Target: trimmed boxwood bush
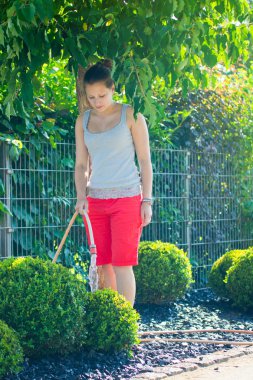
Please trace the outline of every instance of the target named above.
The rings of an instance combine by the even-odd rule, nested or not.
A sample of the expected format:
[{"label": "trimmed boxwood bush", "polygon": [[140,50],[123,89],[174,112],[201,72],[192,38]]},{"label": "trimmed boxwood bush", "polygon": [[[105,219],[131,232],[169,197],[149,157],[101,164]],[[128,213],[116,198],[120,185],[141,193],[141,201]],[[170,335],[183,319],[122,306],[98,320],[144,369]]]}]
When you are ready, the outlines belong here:
[{"label": "trimmed boxwood bush", "polygon": [[178,298],[183,296],[192,282],[192,274],[190,262],[185,252],[172,244],[159,241],[152,242],[146,241],[139,244],[139,265],[134,268],[137,286],[137,302],[142,303],[160,304],[161,303],[174,301]]},{"label": "trimmed boxwood bush", "polygon": [[15,331],[8,326],[5,322],[0,320],[0,379],[8,374],[17,373],[22,369],[22,364],[24,360],[23,353],[19,340]]},{"label": "trimmed boxwood bush", "polygon": [[28,258],[6,259],[0,263],[0,318],[6,321],[17,332],[24,350],[28,356],[34,356],[53,353],[65,354],[74,351],[81,347],[84,343],[87,333],[84,316],[87,299],[87,294],[84,282],[80,280],[66,268],[59,264],[54,264],[50,261],[46,261],[39,258]]},{"label": "trimmed boxwood bush", "polygon": [[223,297],[229,297],[226,285],[225,280],[227,273],[230,268],[235,262],[237,260],[245,253],[245,250],[233,250],[226,253],[217,260],[214,263],[210,272],[209,277],[209,284],[216,294]]},{"label": "trimmed boxwood bush", "polygon": [[104,289],[88,294],[88,299],[86,317],[86,323],[88,331],[88,335],[86,343],[86,348],[105,352],[116,352],[122,350],[130,351],[131,346],[139,342],[137,334],[138,330],[138,323],[139,315],[124,297],[111,289]]},{"label": "trimmed boxwood bush", "polygon": [[246,251],[229,269],[225,280],[227,284],[227,288],[229,296],[233,303],[233,305],[238,307],[245,311],[249,309],[253,309],[253,249],[251,248]]}]

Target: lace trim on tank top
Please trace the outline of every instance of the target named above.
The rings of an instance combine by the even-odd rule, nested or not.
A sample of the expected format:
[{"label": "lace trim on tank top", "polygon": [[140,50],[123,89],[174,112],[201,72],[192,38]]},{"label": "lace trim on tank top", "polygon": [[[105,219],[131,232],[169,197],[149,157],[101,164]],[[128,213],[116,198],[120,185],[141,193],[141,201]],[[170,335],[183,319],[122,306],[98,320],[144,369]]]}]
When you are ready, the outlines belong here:
[{"label": "lace trim on tank top", "polygon": [[103,188],[105,189],[99,188],[87,188],[87,195],[92,198],[105,199],[129,197],[135,196],[141,194],[141,188],[140,184],[135,185],[126,187],[110,188]]}]

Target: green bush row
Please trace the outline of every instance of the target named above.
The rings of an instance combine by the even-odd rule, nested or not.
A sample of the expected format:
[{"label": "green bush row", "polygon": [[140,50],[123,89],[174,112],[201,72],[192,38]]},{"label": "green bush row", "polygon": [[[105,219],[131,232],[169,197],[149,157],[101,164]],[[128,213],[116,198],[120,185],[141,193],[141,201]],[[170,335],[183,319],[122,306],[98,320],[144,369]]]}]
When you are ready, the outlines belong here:
[{"label": "green bush row", "polygon": [[225,297],[231,300],[234,306],[239,308],[245,311],[253,308],[253,248],[249,248],[245,250],[234,250],[226,253],[214,263],[209,275],[209,283],[212,289],[220,296]]},{"label": "green bush row", "polygon": [[134,344],[138,342],[137,333],[138,327],[137,323],[139,316],[126,299],[113,290],[99,291],[91,294],[86,291],[85,283],[68,269],[59,264],[55,264],[38,258],[28,258],[7,259],[0,263],[0,319],[5,321],[16,331],[26,356],[38,356],[51,353],[65,354],[84,348],[95,347],[105,351],[128,349]]},{"label": "green bush row", "polygon": [[[94,349],[107,352],[113,351],[128,350],[135,344],[139,343],[138,334],[138,323],[139,315],[125,298],[112,290],[106,289],[91,293],[87,293],[85,281],[79,276],[72,273],[67,267],[39,258],[21,257],[6,259],[0,263],[0,319],[9,324],[10,328],[3,323],[0,327],[0,365],[7,355],[8,371],[13,373],[19,369],[24,354],[30,357],[36,357],[54,353],[65,354],[83,349]],[[139,265],[135,269],[137,285],[137,303],[160,303],[173,301],[177,298],[183,296],[192,281],[191,267],[187,254],[170,243],[155,242],[141,242],[139,252]],[[6,345],[5,329],[10,336],[8,345]],[[6,367],[2,367],[2,375],[7,373]]]}]

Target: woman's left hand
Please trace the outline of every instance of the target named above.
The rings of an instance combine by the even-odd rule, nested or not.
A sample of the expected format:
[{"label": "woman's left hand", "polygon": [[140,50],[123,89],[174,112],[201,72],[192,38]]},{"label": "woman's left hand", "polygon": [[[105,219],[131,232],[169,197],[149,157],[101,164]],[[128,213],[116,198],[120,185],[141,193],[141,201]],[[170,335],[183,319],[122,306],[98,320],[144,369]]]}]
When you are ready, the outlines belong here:
[{"label": "woman's left hand", "polygon": [[141,205],[141,212],[142,226],[144,227],[148,225],[151,221],[152,215],[152,208],[150,204],[146,202],[143,202]]}]

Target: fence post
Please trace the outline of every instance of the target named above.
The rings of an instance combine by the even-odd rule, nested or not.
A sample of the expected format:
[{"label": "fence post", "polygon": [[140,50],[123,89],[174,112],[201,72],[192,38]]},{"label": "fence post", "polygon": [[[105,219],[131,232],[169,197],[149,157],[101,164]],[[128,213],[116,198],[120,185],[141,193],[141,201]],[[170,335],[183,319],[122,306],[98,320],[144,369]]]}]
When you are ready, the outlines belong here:
[{"label": "fence post", "polygon": [[[1,144],[0,165],[0,176],[3,182],[5,193],[3,196],[3,202],[10,210],[11,198],[11,173],[12,175],[11,161],[9,155],[9,147],[6,143],[2,142]],[[12,257],[12,234],[13,230],[11,226],[11,215],[5,213],[0,221],[0,227],[1,225],[0,232],[0,257]]]},{"label": "fence post", "polygon": [[191,232],[192,222],[190,219],[190,184],[191,180],[190,167],[190,159],[191,153],[190,151],[186,151],[185,162],[186,174],[185,193],[185,198],[186,224],[186,231],[187,249],[189,260],[191,257]]}]

